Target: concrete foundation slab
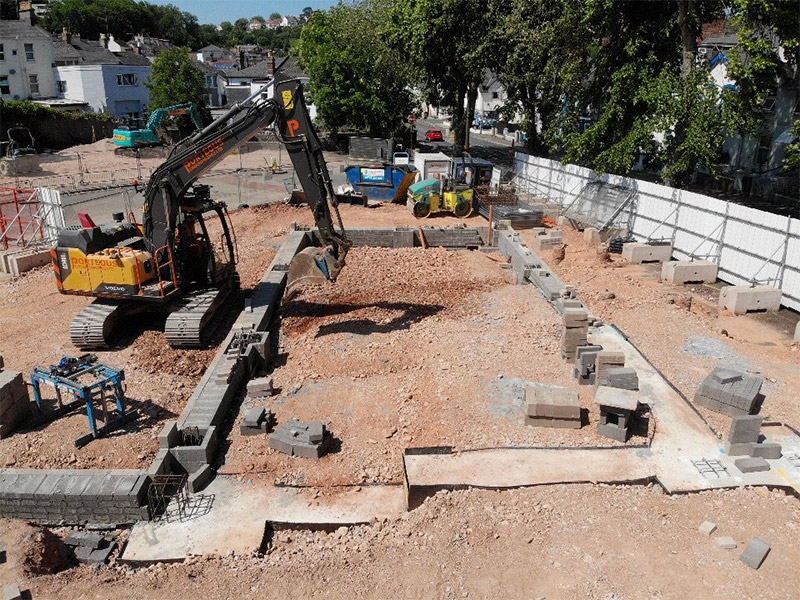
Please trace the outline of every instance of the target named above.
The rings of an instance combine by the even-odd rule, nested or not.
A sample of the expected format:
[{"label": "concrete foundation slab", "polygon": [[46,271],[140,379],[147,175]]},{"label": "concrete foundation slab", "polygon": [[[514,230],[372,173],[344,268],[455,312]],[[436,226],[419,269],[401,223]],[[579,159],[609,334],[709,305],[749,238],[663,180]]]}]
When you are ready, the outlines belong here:
[{"label": "concrete foundation slab", "polygon": [[782,295],[781,290],[771,286],[762,285],[757,287],[741,286],[731,286],[722,288],[720,292],[719,306],[736,314],[743,314],[754,311],[779,311]]},{"label": "concrete foundation slab", "polygon": [[665,262],[662,268],[661,277],[662,281],[673,284],[698,283],[713,283],[717,280],[718,267],[714,262],[702,261],[675,261]]},{"label": "concrete foundation slab", "polygon": [[665,262],[670,260],[672,253],[672,244],[655,244],[653,245],[644,243],[632,242],[623,245],[622,258],[630,264],[640,264],[648,262]]},{"label": "concrete foundation slab", "polygon": [[404,510],[404,494],[401,486],[372,486],[361,488],[348,488],[340,492],[326,491],[325,495],[315,498],[316,488],[282,488],[258,486],[250,482],[240,482],[226,476],[219,476],[202,492],[213,499],[210,510],[192,515],[191,518],[137,523],[133,528],[121,560],[128,563],[145,564],[157,561],[180,561],[192,555],[224,555],[231,551],[238,555],[248,555],[261,549],[267,523],[274,525],[324,529],[368,523],[372,518],[397,518]]}]

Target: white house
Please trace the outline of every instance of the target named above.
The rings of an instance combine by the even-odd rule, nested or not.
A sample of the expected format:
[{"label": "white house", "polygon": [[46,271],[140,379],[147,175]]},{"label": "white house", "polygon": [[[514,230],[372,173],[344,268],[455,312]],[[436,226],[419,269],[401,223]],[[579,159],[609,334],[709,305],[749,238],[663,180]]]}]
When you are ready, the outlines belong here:
[{"label": "white house", "polygon": [[[224,88],[225,104],[230,105],[238,101],[243,100],[261,88],[278,72],[285,78],[299,79],[305,84],[309,79],[307,74],[300,68],[298,58],[292,57],[276,58],[270,51],[266,60],[245,69],[221,73],[226,81]],[[308,104],[310,118],[315,120],[317,112],[315,105]],[[266,91],[266,97],[274,98],[274,86],[270,85]]]},{"label": "white house", "polygon": [[475,107],[476,114],[486,117],[497,118],[498,116],[497,111],[503,106],[507,99],[506,91],[503,85],[497,76],[491,71],[487,69],[483,73],[482,81],[478,89]]},{"label": "white house", "polygon": [[195,58],[198,62],[210,64],[220,60],[229,60],[233,58],[233,54],[231,51],[223,49],[215,45],[208,45],[194,53]]},{"label": "white house", "polygon": [[55,79],[53,73],[54,53],[49,34],[39,27],[31,26],[29,11],[20,12],[21,20],[0,20],[0,98],[7,100],[17,100],[51,98],[57,95]]},{"label": "white house", "polygon": [[115,118],[142,117],[149,102],[149,91],[145,85],[151,71],[151,63],[145,56],[128,50],[113,53],[107,46],[106,40],[95,41],[83,40],[77,36],[64,35],[64,38],[53,43],[55,51],[55,65],[53,69],[59,96],[86,102],[94,112],[109,111]]}]

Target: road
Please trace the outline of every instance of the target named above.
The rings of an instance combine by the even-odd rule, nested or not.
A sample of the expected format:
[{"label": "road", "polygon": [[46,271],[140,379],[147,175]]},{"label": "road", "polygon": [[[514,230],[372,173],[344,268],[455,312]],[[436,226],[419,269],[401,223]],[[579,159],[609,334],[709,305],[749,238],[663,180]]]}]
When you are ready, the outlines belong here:
[{"label": "road", "polygon": [[[488,131],[484,134],[478,134],[473,131],[470,135],[470,151],[473,156],[488,160],[504,170],[510,170],[513,166],[514,150],[511,142],[505,139],[491,136]],[[416,124],[417,136],[417,143],[431,151],[441,151],[451,157],[453,149],[453,143],[447,140],[440,142],[426,142],[425,133],[430,128],[443,128],[444,119],[418,119]]]}]

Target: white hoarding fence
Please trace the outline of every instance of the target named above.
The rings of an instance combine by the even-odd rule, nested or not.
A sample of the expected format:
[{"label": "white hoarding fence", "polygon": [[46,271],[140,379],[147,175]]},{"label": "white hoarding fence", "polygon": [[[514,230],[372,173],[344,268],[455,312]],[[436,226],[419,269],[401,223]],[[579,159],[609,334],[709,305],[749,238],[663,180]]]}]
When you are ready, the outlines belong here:
[{"label": "white hoarding fence", "polygon": [[[701,194],[631,178],[595,172],[587,168],[518,153],[515,157],[514,182],[519,191],[539,195],[558,205],[567,216],[579,216],[576,211],[578,207],[584,216],[598,220],[610,214],[614,216],[614,224],[623,224],[638,240],[667,240],[673,243],[673,256],[678,259],[707,259],[719,265],[719,279],[734,285],[768,284],[782,289],[784,306],[800,310],[800,224],[797,219],[766,212]],[[614,202],[622,209],[616,215],[607,211]],[[626,201],[616,200],[609,190],[625,197]]]}]

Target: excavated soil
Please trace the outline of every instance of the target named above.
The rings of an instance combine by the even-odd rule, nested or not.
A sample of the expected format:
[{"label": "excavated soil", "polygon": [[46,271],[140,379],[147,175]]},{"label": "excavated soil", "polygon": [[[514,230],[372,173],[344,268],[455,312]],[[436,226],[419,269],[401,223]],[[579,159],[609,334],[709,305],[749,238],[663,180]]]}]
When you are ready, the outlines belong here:
[{"label": "excavated soil", "polygon": [[[199,597],[215,600],[238,598],[402,598],[427,599],[478,598],[593,600],[719,598],[794,599],[800,586],[796,538],[800,524],[800,503],[782,492],[763,489],[742,489],[669,497],[656,487],[569,485],[504,491],[470,490],[438,493],[412,512],[397,519],[328,532],[274,531],[266,556],[193,557],[182,564],[161,564],[133,571],[112,561],[112,565],[96,570],[86,565],[51,576],[29,578],[8,564],[0,566],[4,582],[18,581],[23,589],[30,588],[33,598],[172,599]],[[767,540],[773,548],[760,570],[753,570],[738,560],[744,545],[756,536]],[[0,533],[4,540],[27,525],[0,521]],[[735,550],[723,550],[715,545],[716,536],[730,536],[739,544]],[[718,525],[711,537],[698,533],[699,524],[707,519]],[[15,546],[8,551],[13,564]]]},{"label": "excavated soil", "polygon": [[[224,456],[221,472],[278,484],[329,486],[402,482],[402,453],[406,447],[453,446],[460,449],[506,446],[611,446],[619,444],[597,435],[593,427],[574,430],[529,428],[524,423],[524,386],[531,381],[564,386],[579,392],[585,414],[596,421],[598,414],[589,388],[576,385],[571,365],[560,358],[560,320],[552,307],[531,286],[515,286],[502,256],[482,252],[410,249],[354,248],[348,256],[348,263],[335,285],[305,289],[282,306],[279,352],[272,375],[278,394],[262,404],[274,411],[279,425],[291,419],[324,421],[334,436],[334,451],[319,461],[295,459],[269,449],[268,436],[240,436],[238,417],[231,433],[232,445]],[[241,414],[255,403],[248,399],[241,405]]]}]

